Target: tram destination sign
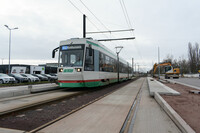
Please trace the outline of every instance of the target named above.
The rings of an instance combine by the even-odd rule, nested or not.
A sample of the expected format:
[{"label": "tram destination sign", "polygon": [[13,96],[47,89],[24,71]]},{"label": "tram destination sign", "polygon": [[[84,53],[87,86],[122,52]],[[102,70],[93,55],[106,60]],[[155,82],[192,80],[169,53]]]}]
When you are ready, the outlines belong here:
[{"label": "tram destination sign", "polygon": [[61,50],[64,50],[62,51],[67,50],[79,49],[83,49],[83,46],[81,45],[63,45],[65,46],[61,46]]}]

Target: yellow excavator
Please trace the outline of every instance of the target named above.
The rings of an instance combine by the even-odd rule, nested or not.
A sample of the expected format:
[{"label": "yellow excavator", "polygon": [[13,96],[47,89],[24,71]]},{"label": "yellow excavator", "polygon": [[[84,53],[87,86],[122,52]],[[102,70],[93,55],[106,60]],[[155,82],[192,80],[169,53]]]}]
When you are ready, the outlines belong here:
[{"label": "yellow excavator", "polygon": [[156,71],[157,67],[164,66],[165,66],[165,79],[169,79],[171,77],[175,78],[179,78],[180,70],[179,68],[173,68],[171,64],[172,63],[161,63],[159,64],[155,63],[153,67],[153,76],[155,76]]}]

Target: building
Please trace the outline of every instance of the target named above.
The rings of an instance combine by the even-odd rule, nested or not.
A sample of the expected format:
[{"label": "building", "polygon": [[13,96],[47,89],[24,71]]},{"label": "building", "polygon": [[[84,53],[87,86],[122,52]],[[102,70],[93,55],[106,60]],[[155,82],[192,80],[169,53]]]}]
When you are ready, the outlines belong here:
[{"label": "building", "polygon": [[[45,65],[40,66],[42,65],[38,66],[32,65],[16,64],[11,64],[10,66],[11,68],[11,73],[20,73],[35,74],[42,74],[57,73],[57,67],[53,66],[54,67]],[[8,71],[8,67],[9,65],[5,64],[7,65],[0,65],[0,73],[6,73],[7,75]]]},{"label": "building", "polygon": [[45,67],[45,72],[46,74],[53,73],[57,73],[57,71],[58,63],[47,63],[46,64],[42,64],[38,65],[41,66]]}]

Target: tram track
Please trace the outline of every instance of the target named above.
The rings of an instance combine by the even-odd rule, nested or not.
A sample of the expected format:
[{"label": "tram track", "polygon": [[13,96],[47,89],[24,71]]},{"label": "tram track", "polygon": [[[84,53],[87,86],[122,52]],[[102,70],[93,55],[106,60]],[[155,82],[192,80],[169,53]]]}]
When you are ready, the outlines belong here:
[{"label": "tram track", "polygon": [[[85,91],[79,94],[69,97],[68,98],[57,101],[53,100],[51,100],[56,102],[52,103],[48,103],[48,105],[44,104],[40,106],[33,107],[27,110],[22,111],[14,113],[10,115],[8,114],[0,117],[0,125],[2,125],[2,127],[21,130],[28,131],[32,133],[36,132],[49,125],[63,118],[68,116],[73,113],[83,108],[100,99],[112,93],[116,90],[125,85],[133,81],[134,80],[130,81],[124,82],[120,84],[116,84],[102,87],[100,87],[96,90],[94,89],[89,91]],[[38,122],[39,118],[42,121]],[[51,108],[52,107],[54,107],[55,105],[55,109]],[[40,112],[44,112],[41,115]],[[41,110],[42,111],[37,111],[37,110]],[[25,121],[28,120],[28,122]],[[56,106],[59,105],[58,107]],[[42,117],[37,117],[40,116]],[[19,126],[22,125],[24,126]]]}]

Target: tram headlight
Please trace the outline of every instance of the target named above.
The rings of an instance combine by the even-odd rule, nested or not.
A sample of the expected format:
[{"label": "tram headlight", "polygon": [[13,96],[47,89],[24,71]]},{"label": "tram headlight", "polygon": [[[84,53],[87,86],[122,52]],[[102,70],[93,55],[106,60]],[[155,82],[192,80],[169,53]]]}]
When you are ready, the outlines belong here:
[{"label": "tram headlight", "polygon": [[83,70],[80,68],[76,68],[77,73],[78,72],[81,72]]},{"label": "tram headlight", "polygon": [[63,72],[63,68],[61,68],[60,67],[59,72]]}]

